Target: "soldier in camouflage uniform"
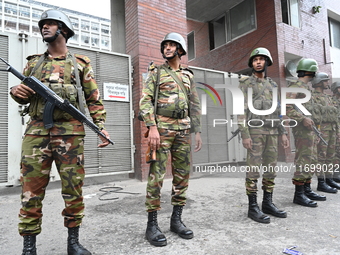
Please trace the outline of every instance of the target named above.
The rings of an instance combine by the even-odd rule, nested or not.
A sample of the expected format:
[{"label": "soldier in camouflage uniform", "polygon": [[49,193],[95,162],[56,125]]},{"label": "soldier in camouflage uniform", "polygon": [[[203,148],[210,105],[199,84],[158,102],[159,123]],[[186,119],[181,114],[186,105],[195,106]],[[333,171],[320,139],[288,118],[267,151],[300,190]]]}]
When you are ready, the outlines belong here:
[{"label": "soldier in camouflage uniform", "polygon": [[[65,208],[62,212],[64,219],[64,224],[68,229],[68,255],[88,255],[92,254],[79,243],[79,227],[84,216],[84,205],[82,191],[84,176],[84,138],[85,134],[84,125],[70,115],[58,109],[53,111],[54,126],[49,129],[45,128],[42,120],[45,104],[45,100],[26,85],[20,84],[11,88],[10,93],[13,99],[20,104],[29,104],[27,111],[30,117],[22,144],[21,173],[22,194],[21,196],[22,206],[20,213],[19,233],[24,237],[23,255],[36,255],[36,236],[41,232],[42,214],[42,201],[45,195],[46,188],[49,182],[51,166],[54,160],[61,179],[62,189],[62,194],[65,204]],[[79,105],[84,103],[78,96],[76,86],[76,73],[79,74],[80,84],[91,116],[95,124],[100,128],[104,128],[106,114],[93,73],[89,57],[76,54],[74,59],[66,45],[67,40],[74,35],[73,27],[68,17],[59,10],[47,10],[42,15],[38,24],[44,41],[48,43],[48,49],[44,54],[28,56],[28,61],[23,73],[26,76],[34,76],[57,93],[61,97],[68,100],[76,107],[80,109]],[[107,140],[101,137],[102,141],[98,146],[103,147],[109,144]],[[102,130],[105,135],[109,138],[108,131]]]},{"label": "soldier in camouflage uniform", "polygon": [[327,73],[320,72],[315,75],[312,81],[312,86],[314,90],[312,94],[312,117],[315,124],[322,134],[323,139],[329,144],[327,145],[321,141],[317,144],[318,160],[318,167],[315,173],[316,173],[318,180],[317,190],[329,193],[337,193],[337,189],[340,189],[340,185],[333,181],[333,177],[335,153],[335,148],[337,129],[338,116],[337,115],[337,109],[334,105],[331,96],[325,92],[329,87],[329,77]]},{"label": "soldier in camouflage uniform", "polygon": [[[295,165],[296,169],[292,181],[295,186],[295,190],[293,202],[300,205],[310,207],[317,207],[317,203],[312,200],[324,201],[327,197],[315,193],[311,188],[311,180],[315,170],[312,166],[317,164],[317,146],[318,140],[313,128],[315,124],[311,118],[305,116],[291,105],[286,105],[286,114],[288,118],[296,121],[297,125],[292,129],[295,141],[295,145],[296,149],[295,154]],[[311,91],[311,90],[308,84],[313,78],[318,69],[317,62],[313,59],[303,59],[298,62],[297,68],[298,80],[290,84],[289,87],[296,88],[302,88]],[[303,98],[307,95],[303,93],[288,93],[286,98]],[[313,109],[309,102],[303,105],[308,109]]]},{"label": "soldier in camouflage uniform", "polygon": [[[273,96],[273,88],[277,88],[277,84],[270,78],[266,76],[267,72],[266,70],[273,62],[270,52],[265,48],[260,48],[253,49],[248,62],[248,66],[252,68],[252,75],[248,77],[241,77],[239,87],[243,91],[245,102],[245,114],[238,117],[239,127],[241,134],[243,146],[247,149],[247,163],[249,170],[246,174],[246,192],[249,200],[248,217],[260,223],[270,223],[270,217],[264,213],[270,214],[277,217],[283,218],[287,217],[286,212],[278,209],[272,202],[273,190],[275,185],[274,180],[276,176],[274,169],[277,163],[278,151],[278,136],[284,148],[289,147],[289,142],[287,138],[285,129],[277,119],[279,119],[279,107],[271,115],[256,115],[250,112],[248,105],[248,88],[253,88],[253,105],[256,110],[266,110],[270,109],[274,101],[280,99]],[[267,171],[263,173],[262,188],[264,192],[262,206],[262,212],[257,203],[257,183],[260,176],[259,169],[261,165],[267,167]],[[245,125],[242,124],[254,119],[258,120]],[[276,118],[275,122],[269,121]]]},{"label": "soldier in camouflage uniform", "polygon": [[332,94],[333,92],[333,98],[332,96],[334,106],[338,109],[337,133],[336,136],[335,155],[334,166],[333,180],[338,183],[340,183],[340,82],[336,82],[332,83],[331,88]]},{"label": "soldier in camouflage uniform", "polygon": [[[169,153],[171,155],[173,182],[171,205],[173,205],[173,212],[171,217],[170,230],[176,233],[181,237],[185,239],[189,239],[193,237],[193,231],[186,227],[181,220],[181,216],[183,207],[186,203],[186,191],[188,187],[190,168],[190,153],[191,149],[190,142],[190,133],[195,132],[195,152],[199,151],[202,145],[200,120],[201,114],[199,98],[193,80],[193,73],[188,69],[181,66],[180,62],[181,56],[186,55],[186,46],[184,38],[180,34],[172,32],[166,35],[161,43],[161,53],[166,60],[164,64],[158,67],[150,66],[149,71],[142,93],[142,97],[140,101],[140,109],[144,122],[149,130],[148,140],[151,150],[156,150],[156,162],[151,163],[148,178],[146,201],[145,205],[148,213],[148,220],[146,232],[146,237],[150,244],[157,246],[163,246],[167,244],[166,238],[159,228],[157,221],[157,211],[160,210],[160,201],[161,189],[166,171]],[[157,84],[157,69],[160,68],[160,77],[159,84]],[[157,113],[154,113],[154,100],[157,100]],[[160,91],[157,99],[154,98],[154,93],[156,89]],[[178,77],[178,81],[169,74],[171,73]],[[178,83],[183,82],[183,90]]]}]

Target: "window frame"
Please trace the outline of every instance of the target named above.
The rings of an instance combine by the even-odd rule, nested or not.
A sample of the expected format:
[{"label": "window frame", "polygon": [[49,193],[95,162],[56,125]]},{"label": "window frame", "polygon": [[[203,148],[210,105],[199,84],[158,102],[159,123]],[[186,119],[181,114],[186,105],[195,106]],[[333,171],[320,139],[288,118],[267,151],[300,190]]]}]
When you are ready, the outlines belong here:
[{"label": "window frame", "polygon": [[[188,60],[190,61],[196,58],[196,53],[195,36],[195,31],[191,31],[191,32],[187,34],[188,50],[187,49],[188,53],[187,51],[188,56]],[[191,51],[192,53],[193,56],[191,56]],[[192,44],[191,46],[191,42],[192,40]]]},{"label": "window frame", "polygon": [[[254,0],[244,0],[231,8],[225,11],[223,14],[208,22],[209,30],[209,44],[210,50],[213,50],[233,41],[250,33],[256,30],[257,28],[257,21],[256,16],[257,18],[256,7],[256,1]],[[235,36],[232,35],[232,23],[234,23],[231,19],[232,15],[231,13],[235,7],[240,6],[238,5],[243,4],[247,1],[249,1],[248,5],[252,3],[254,17],[253,18],[253,23],[254,23],[253,27],[246,31],[242,33]],[[222,18],[224,18],[224,35],[225,39],[224,43],[220,44],[216,46],[215,38],[214,23],[215,22],[221,19]],[[251,17],[250,15],[250,20],[252,24],[252,22]]]},{"label": "window frame", "polygon": [[[340,21],[330,17],[328,17],[329,36],[330,46],[335,48],[340,49]],[[338,41],[337,45],[334,45],[334,37],[333,26],[331,26],[331,23],[338,25]]]},{"label": "window frame", "polygon": [[[301,27],[301,11],[300,7],[299,0],[281,0],[281,12],[282,22],[288,25],[299,28]],[[292,20],[292,5],[291,1],[296,1],[298,6],[297,11],[298,25],[292,23],[294,23]],[[285,8],[287,10],[284,14],[283,9],[284,3],[285,1]],[[284,17],[284,16],[285,13],[288,14],[286,16],[288,17]]]}]

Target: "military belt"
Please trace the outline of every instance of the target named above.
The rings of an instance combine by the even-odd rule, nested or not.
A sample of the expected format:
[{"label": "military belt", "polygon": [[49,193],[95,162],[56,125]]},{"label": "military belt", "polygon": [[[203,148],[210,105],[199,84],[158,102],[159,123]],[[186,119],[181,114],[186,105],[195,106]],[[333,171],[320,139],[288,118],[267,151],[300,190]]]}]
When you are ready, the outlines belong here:
[{"label": "military belt", "polygon": [[173,111],[172,111],[165,109],[158,108],[157,110],[157,114],[160,115],[173,118],[180,119],[186,118],[188,116],[188,112],[187,110]]}]

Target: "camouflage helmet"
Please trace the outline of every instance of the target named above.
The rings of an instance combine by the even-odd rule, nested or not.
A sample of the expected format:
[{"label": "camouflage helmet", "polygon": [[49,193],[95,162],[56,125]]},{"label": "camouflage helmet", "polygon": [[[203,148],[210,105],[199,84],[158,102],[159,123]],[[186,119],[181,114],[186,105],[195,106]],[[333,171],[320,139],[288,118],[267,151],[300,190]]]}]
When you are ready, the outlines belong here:
[{"label": "camouflage helmet", "polygon": [[251,53],[248,62],[248,66],[252,68],[253,67],[252,62],[254,57],[257,56],[263,56],[267,57],[267,65],[270,66],[272,65],[273,61],[270,53],[268,49],[261,47],[254,49]]},{"label": "camouflage helmet", "polygon": [[317,72],[318,68],[318,66],[317,62],[313,59],[307,58],[303,58],[305,59],[301,59],[298,63],[296,71],[298,72],[301,71],[313,72]]},{"label": "camouflage helmet", "polygon": [[323,81],[328,81],[330,79],[327,73],[321,72],[319,72],[315,74],[315,76],[311,82],[313,87],[314,87],[318,84]]},{"label": "camouflage helmet", "polygon": [[41,31],[44,24],[44,20],[55,20],[60,22],[67,27],[69,31],[67,35],[67,39],[73,36],[74,34],[74,30],[71,22],[67,15],[66,15],[62,12],[58,10],[53,9],[49,9],[42,13],[41,18],[38,23],[40,31]]},{"label": "camouflage helmet", "polygon": [[337,88],[339,88],[340,86],[340,82],[338,81],[333,83],[332,83],[331,87],[331,91],[334,93],[337,93]]},{"label": "camouflage helmet", "polygon": [[162,40],[160,49],[162,54],[164,54],[163,49],[164,43],[167,41],[171,41],[175,42],[179,44],[183,51],[183,54],[181,55],[186,55],[187,50],[186,43],[184,39],[179,33],[171,32],[166,35],[163,40]]}]

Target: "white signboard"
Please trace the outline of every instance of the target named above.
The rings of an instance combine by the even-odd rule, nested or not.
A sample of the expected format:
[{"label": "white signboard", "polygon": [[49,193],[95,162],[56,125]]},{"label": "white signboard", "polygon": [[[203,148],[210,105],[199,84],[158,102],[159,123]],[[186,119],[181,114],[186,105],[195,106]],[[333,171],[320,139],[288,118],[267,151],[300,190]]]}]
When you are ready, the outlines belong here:
[{"label": "white signboard", "polygon": [[129,102],[129,87],[128,85],[113,83],[103,83],[104,100],[117,101]]}]

